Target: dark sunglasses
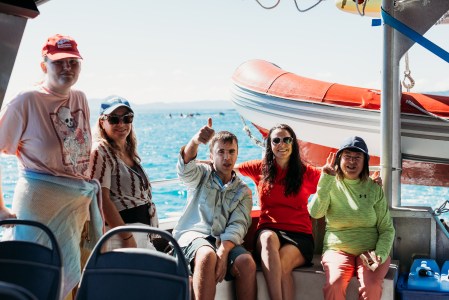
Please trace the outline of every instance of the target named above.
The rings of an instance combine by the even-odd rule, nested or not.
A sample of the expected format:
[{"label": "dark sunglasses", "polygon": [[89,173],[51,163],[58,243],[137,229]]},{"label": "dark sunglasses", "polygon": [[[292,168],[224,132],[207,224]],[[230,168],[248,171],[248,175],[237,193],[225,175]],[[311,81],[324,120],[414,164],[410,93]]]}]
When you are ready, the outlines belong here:
[{"label": "dark sunglasses", "polygon": [[287,144],[291,144],[293,140],[293,138],[291,137],[285,137],[281,139],[282,138],[276,137],[272,139],[272,143],[276,145],[278,145],[281,141],[282,139],[283,143]]},{"label": "dark sunglasses", "polygon": [[114,125],[119,124],[120,122],[120,120],[122,120],[124,124],[129,124],[133,122],[134,113],[129,113],[121,116],[115,115],[106,115],[102,116],[103,121],[104,120],[107,120],[109,124]]}]

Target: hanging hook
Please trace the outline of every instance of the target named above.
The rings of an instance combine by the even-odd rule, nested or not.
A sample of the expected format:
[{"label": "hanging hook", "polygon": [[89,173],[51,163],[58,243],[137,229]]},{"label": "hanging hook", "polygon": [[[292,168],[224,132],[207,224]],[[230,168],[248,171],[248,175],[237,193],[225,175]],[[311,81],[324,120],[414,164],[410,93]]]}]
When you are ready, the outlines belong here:
[{"label": "hanging hook", "polygon": [[414,87],[415,83],[415,80],[412,78],[410,69],[409,68],[409,61],[408,52],[406,52],[405,55],[405,63],[404,78],[402,82],[403,87],[406,88],[407,92],[410,92],[410,89]]},{"label": "hanging hook", "polygon": [[407,92],[410,92],[410,89],[414,87],[415,83],[415,80],[411,77],[410,72],[404,72],[404,78],[402,82],[402,84],[407,90]]}]

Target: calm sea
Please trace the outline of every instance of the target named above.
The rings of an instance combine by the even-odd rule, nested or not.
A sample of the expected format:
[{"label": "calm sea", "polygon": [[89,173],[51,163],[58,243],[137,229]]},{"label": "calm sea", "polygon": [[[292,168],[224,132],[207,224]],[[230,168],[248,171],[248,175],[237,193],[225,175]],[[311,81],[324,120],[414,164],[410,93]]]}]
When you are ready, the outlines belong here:
[{"label": "calm sea", "polygon": [[[179,113],[159,112],[161,113],[141,112],[137,113],[134,124],[139,143],[139,153],[143,161],[143,165],[149,176],[151,181],[176,178],[175,167],[179,150],[197,131],[200,127],[206,124],[209,117],[213,117],[213,127],[216,131],[227,130],[236,134],[239,139],[239,157],[238,162],[262,158],[262,149],[254,144],[243,129],[244,125],[236,110],[210,111],[195,110]],[[178,215],[183,209],[186,198],[186,191],[179,183],[153,187],[154,200],[157,206],[160,219]],[[449,188],[402,185],[402,205],[439,207],[444,201],[449,199]],[[3,156],[0,160],[0,166],[2,170],[3,189],[5,201],[7,205],[11,204],[14,187],[17,179],[17,163],[15,157]],[[201,145],[199,151],[198,159],[206,159],[208,155],[208,147]],[[248,126],[256,138],[261,139],[261,134],[247,121]],[[244,179],[250,186],[255,193],[255,187],[250,180]],[[448,213],[441,218],[448,219]]]}]

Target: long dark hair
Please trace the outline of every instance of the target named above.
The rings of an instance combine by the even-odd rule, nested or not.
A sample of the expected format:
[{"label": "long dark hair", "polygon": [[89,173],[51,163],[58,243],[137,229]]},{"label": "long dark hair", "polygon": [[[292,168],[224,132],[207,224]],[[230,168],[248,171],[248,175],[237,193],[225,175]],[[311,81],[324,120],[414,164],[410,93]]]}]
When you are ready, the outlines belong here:
[{"label": "long dark hair", "polygon": [[285,187],[284,194],[285,196],[296,195],[299,191],[303,181],[303,177],[306,168],[300,157],[299,148],[297,141],[296,135],[292,128],[285,124],[280,124],[270,129],[266,142],[266,149],[262,167],[262,175],[264,183],[271,186],[274,184],[277,173],[275,162],[275,157],[273,153],[271,142],[271,135],[274,130],[281,129],[288,131],[293,140],[292,147],[292,152],[289,159],[287,173],[282,183]]}]

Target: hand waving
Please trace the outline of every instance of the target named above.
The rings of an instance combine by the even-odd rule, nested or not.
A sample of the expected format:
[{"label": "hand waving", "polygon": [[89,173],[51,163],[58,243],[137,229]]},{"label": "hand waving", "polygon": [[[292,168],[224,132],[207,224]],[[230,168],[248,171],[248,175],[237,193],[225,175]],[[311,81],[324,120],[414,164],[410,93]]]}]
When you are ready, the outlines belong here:
[{"label": "hand waving", "polygon": [[327,174],[330,175],[335,176],[336,174],[336,168],[335,164],[336,154],[333,152],[331,152],[328,157],[325,165],[322,167],[322,171]]}]

